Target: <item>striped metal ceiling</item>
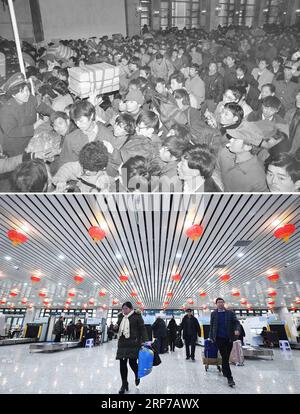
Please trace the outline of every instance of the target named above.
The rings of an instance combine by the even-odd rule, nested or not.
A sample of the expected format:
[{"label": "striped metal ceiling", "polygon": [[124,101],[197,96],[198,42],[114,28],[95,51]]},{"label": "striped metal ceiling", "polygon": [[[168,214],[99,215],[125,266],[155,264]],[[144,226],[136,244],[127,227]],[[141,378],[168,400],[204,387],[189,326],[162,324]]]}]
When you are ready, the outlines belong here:
[{"label": "striped metal ceiling", "polygon": [[[220,294],[233,306],[239,306],[240,297],[245,297],[254,306],[266,306],[267,288],[276,286],[278,294],[275,302],[290,305],[300,293],[300,204],[298,195],[221,195],[143,194],[69,195],[4,195],[0,197],[0,296],[19,306],[21,298],[25,296],[37,306],[42,303],[38,295],[40,288],[45,288],[53,306],[63,306],[70,288],[76,288],[76,296],[72,305],[80,307],[93,296],[97,305],[112,306],[112,300],[117,299],[121,302],[130,300],[142,302],[145,308],[161,308],[168,292],[173,292],[168,308],[179,308],[192,297],[196,307],[211,303]],[[296,231],[287,243],[274,237],[274,220],[281,224],[292,223],[296,226]],[[7,231],[12,228],[21,229],[25,227],[29,238],[28,242],[15,247],[7,237]],[[106,238],[97,243],[92,240],[87,231],[93,225],[100,225],[107,233]],[[185,230],[193,224],[202,224],[204,232],[198,241],[193,241],[186,236]],[[33,285],[29,276],[39,270],[42,274],[42,282]],[[84,282],[76,286],[72,278],[81,271],[85,276]],[[280,274],[280,280],[275,284],[267,280],[268,272]],[[19,295],[12,300],[8,295],[11,288],[19,288]],[[228,283],[220,282],[219,276],[226,273],[232,277]],[[233,288],[239,288],[241,295],[238,299],[230,295]],[[128,282],[121,284],[118,277],[124,273],[129,275]],[[170,278],[174,274],[180,274],[183,278],[177,284]],[[233,246],[240,240],[252,242],[246,246]],[[107,297],[99,298],[100,289],[107,289]],[[208,295],[202,299],[199,295],[199,290],[204,290]],[[129,294],[135,290],[139,295],[133,300]]]}]

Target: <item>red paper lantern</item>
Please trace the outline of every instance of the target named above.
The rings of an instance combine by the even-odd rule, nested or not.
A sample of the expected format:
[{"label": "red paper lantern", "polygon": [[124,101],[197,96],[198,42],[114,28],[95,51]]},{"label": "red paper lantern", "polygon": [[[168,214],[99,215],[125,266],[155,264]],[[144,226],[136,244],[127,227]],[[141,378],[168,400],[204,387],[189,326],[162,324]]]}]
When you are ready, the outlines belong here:
[{"label": "red paper lantern", "polygon": [[2,304],[6,304],[7,300],[6,298],[2,298],[0,303]]},{"label": "red paper lantern", "polygon": [[138,301],[135,303],[138,305],[142,305],[142,302]]},{"label": "red paper lantern", "polygon": [[203,232],[203,228],[199,225],[196,224],[187,229],[186,233],[187,237],[191,238],[194,241],[198,240],[202,234]]},{"label": "red paper lantern", "polygon": [[72,301],[69,297],[66,301],[66,303],[70,304]]},{"label": "red paper lantern", "polygon": [[296,311],[298,309],[294,306],[290,308],[292,312],[293,311]]},{"label": "red paper lantern", "polygon": [[23,243],[27,242],[28,238],[26,235],[14,229],[15,230],[10,230],[7,232],[7,236],[12,242],[14,246],[16,246]]},{"label": "red paper lantern", "polygon": [[68,294],[69,297],[75,297],[76,293],[73,289],[69,291]]},{"label": "red paper lantern", "polygon": [[50,303],[48,299],[45,299],[43,302],[43,304],[47,306],[48,304],[49,306],[49,302]]},{"label": "red paper lantern", "polygon": [[137,297],[138,296],[137,292],[132,291],[131,294],[130,292],[131,297]]},{"label": "red paper lantern", "polygon": [[120,274],[119,279],[121,283],[125,283],[128,281],[129,277],[126,275],[121,275]]},{"label": "red paper lantern", "polygon": [[232,294],[232,296],[236,297],[240,296],[240,292],[237,290],[233,290],[231,294]]},{"label": "red paper lantern", "polygon": [[41,290],[39,293],[39,296],[42,297],[46,297],[46,291],[45,290]]},{"label": "red paper lantern", "polygon": [[24,298],[22,298],[21,302],[22,304],[26,304],[28,300],[27,299],[25,296]]},{"label": "red paper lantern", "polygon": [[194,300],[192,299],[188,299],[187,302],[188,304],[193,305],[194,304]]},{"label": "red paper lantern", "polygon": [[274,232],[274,236],[277,238],[282,239],[287,243],[291,235],[295,232],[296,228],[295,225],[291,224],[287,224],[279,228]]},{"label": "red paper lantern", "polygon": [[206,297],[207,293],[206,295],[206,292],[202,291],[199,293],[200,297]]},{"label": "red paper lantern", "polygon": [[88,303],[91,305],[94,305],[95,300],[93,299],[95,298],[90,298]]},{"label": "red paper lantern", "polygon": [[116,305],[120,302],[116,299],[114,299],[112,302],[113,305]]},{"label": "red paper lantern", "polygon": [[227,274],[220,276],[220,280],[223,282],[227,283],[231,278],[231,276]]},{"label": "red paper lantern", "polygon": [[274,300],[270,300],[269,302],[268,300],[268,305],[275,305],[276,302]]},{"label": "red paper lantern", "polygon": [[268,292],[268,296],[273,297],[275,297],[277,294],[278,293],[274,290],[269,289]]},{"label": "red paper lantern", "polygon": [[179,274],[174,274],[176,275],[172,275],[172,280],[177,283],[181,280],[182,276]]},{"label": "red paper lantern", "polygon": [[169,304],[169,301],[165,301],[164,304],[166,306],[170,305]]},{"label": "red paper lantern", "polygon": [[84,277],[80,275],[75,275],[77,276],[73,276],[75,277],[73,278],[76,284],[79,284],[83,282],[84,281]]},{"label": "red paper lantern", "polygon": [[205,304],[202,308],[203,310],[207,310],[208,308],[207,304],[206,306]]},{"label": "red paper lantern", "polygon": [[85,304],[87,303],[83,304],[83,308],[86,309],[87,308],[87,304]]},{"label": "red paper lantern", "polygon": [[9,308],[12,308],[10,309],[14,308],[15,305],[14,304],[10,304]]},{"label": "red paper lantern", "polygon": [[167,295],[168,298],[172,298],[173,297],[173,293],[172,292],[168,292]]},{"label": "red paper lantern", "polygon": [[31,276],[31,280],[33,283],[37,283],[41,281],[41,277],[38,275],[33,275]]},{"label": "red paper lantern", "polygon": [[279,278],[279,274],[275,274],[267,276],[268,280],[274,282],[278,281],[280,277]]},{"label": "red paper lantern", "polygon": [[295,304],[296,303],[298,305],[300,305],[300,300],[296,300]]},{"label": "red paper lantern", "polygon": [[242,306],[243,305],[247,305],[248,303],[248,301],[244,298],[242,298],[240,302]]},{"label": "red paper lantern", "polygon": [[18,290],[17,289],[13,289],[11,290],[9,295],[12,297],[16,297],[18,294]]},{"label": "red paper lantern", "polygon": [[99,297],[105,297],[106,296],[106,292],[104,291],[100,291],[99,293]]},{"label": "red paper lantern", "polygon": [[95,242],[101,241],[106,235],[106,234],[100,227],[94,226],[89,229],[89,233],[92,238]]},{"label": "red paper lantern", "polygon": [[28,306],[28,309],[32,309],[33,308],[33,304],[31,302]]}]

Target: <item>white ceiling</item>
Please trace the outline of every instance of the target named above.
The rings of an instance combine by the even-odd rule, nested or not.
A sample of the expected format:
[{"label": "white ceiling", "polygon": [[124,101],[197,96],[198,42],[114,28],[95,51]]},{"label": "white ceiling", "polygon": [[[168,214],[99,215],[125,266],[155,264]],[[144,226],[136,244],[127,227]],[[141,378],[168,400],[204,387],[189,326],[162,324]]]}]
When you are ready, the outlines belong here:
[{"label": "white ceiling", "polygon": [[[231,288],[238,288],[253,306],[266,306],[267,288],[275,286],[278,292],[276,303],[290,305],[300,293],[300,204],[298,195],[219,195],[146,194],[92,195],[0,195],[0,296],[19,306],[23,295],[36,305],[43,303],[38,296],[39,288],[46,288],[53,306],[63,306],[69,288],[76,287],[77,292],[73,305],[80,307],[94,296],[97,305],[105,304],[111,307],[113,298],[117,298],[121,302],[132,299],[129,293],[134,289],[138,294],[137,300],[142,302],[145,308],[161,308],[168,292],[174,292],[168,308],[179,308],[190,298],[194,299],[196,308],[205,304],[212,305],[214,298],[221,295],[233,306],[239,306],[239,299],[231,295]],[[297,229],[288,244],[274,237],[274,220],[295,224]],[[9,229],[21,227],[27,225],[29,239],[27,243],[14,247],[6,235]],[[185,231],[191,224],[202,224],[204,231],[200,239],[194,242],[186,237]],[[89,226],[100,225],[108,234],[103,241],[95,243],[88,234]],[[72,279],[80,269],[85,272],[85,281],[77,287]],[[29,277],[39,269],[44,277],[40,283],[33,285]],[[280,280],[276,284],[268,281],[266,277],[269,270],[280,274]],[[237,240],[253,240],[249,247],[233,247]],[[19,296],[12,300],[8,297],[10,289],[15,287],[21,290]],[[233,277],[227,284],[219,282],[219,276],[226,272]],[[129,281],[122,285],[117,276],[128,271]],[[170,279],[173,273],[180,273],[183,279],[177,284]],[[98,293],[101,288],[107,289],[107,297],[100,299]],[[207,293],[207,298],[200,298],[199,292],[203,288]],[[215,269],[217,263],[227,265],[222,269]],[[239,258],[238,252],[245,255]]]}]

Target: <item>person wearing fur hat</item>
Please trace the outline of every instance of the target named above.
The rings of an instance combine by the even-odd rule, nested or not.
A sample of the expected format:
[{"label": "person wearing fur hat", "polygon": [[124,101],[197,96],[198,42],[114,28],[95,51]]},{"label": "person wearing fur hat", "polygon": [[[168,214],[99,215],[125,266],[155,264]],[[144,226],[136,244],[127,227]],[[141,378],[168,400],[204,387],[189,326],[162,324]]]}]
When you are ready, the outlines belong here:
[{"label": "person wearing fur hat", "polygon": [[0,129],[3,132],[2,143],[3,152],[10,157],[22,154],[27,146],[34,133],[34,128],[37,121],[37,114],[41,113],[45,115],[50,115],[53,111],[49,106],[43,103],[38,104],[37,98],[30,93],[30,90],[23,74],[19,72],[11,76],[5,83],[2,88],[6,94],[10,99],[0,108]]},{"label": "person wearing fur hat", "polygon": [[131,368],[135,375],[135,383],[137,387],[140,382],[138,375],[138,365],[137,361],[140,348],[143,342],[148,341],[147,333],[141,313],[139,310],[134,310],[131,302],[125,302],[122,306],[122,311],[118,316],[118,321],[114,328],[115,332],[118,332],[118,346],[116,359],[120,361],[120,372],[122,381],[122,385],[119,391],[119,394],[123,394],[129,390],[128,385],[128,369],[127,364],[128,360]]}]

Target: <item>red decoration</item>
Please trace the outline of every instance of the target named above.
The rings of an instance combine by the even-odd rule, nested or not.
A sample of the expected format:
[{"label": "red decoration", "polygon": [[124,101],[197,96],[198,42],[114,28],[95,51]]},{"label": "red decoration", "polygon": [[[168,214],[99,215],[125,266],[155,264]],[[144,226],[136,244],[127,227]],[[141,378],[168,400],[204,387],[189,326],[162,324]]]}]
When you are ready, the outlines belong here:
[{"label": "red decoration", "polygon": [[276,302],[274,300],[270,300],[269,302],[268,300],[268,305],[275,305]]},{"label": "red decoration", "polygon": [[207,310],[208,308],[207,304],[206,306],[205,304],[202,308],[203,310]]},{"label": "red decoration", "polygon": [[138,296],[137,292],[133,291],[130,293],[131,297],[137,297]]},{"label": "red decoration", "polygon": [[187,237],[191,238],[194,241],[198,240],[202,234],[203,232],[203,228],[199,225],[194,225],[187,229],[186,233]]},{"label": "red decoration", "polygon": [[83,282],[84,281],[84,277],[80,275],[75,275],[77,276],[73,276],[75,277],[73,278],[76,284],[79,284]]},{"label": "red decoration", "polygon": [[168,298],[172,298],[173,297],[173,293],[172,292],[168,292],[167,295]]},{"label": "red decoration", "polygon": [[6,298],[2,298],[0,303],[2,304],[6,304],[7,300]]},{"label": "red decoration", "polygon": [[119,279],[121,283],[125,283],[128,281],[129,277],[126,275],[121,275],[120,274]]},{"label": "red decoration", "polygon": [[45,299],[43,302],[43,304],[47,306],[48,304],[49,306],[49,302],[50,303],[48,299]]},{"label": "red decoration", "polygon": [[31,276],[31,280],[33,283],[37,283],[41,281],[41,277],[38,275],[33,275]]},{"label": "red decoration", "polygon": [[106,292],[104,291],[100,291],[99,293],[99,297],[105,297],[106,296]]},{"label": "red decoration", "polygon": [[277,238],[282,239],[287,243],[291,235],[295,232],[296,228],[295,225],[291,224],[287,224],[279,228],[274,232],[274,236]]},{"label": "red decoration", "polygon": [[299,305],[300,305],[300,300],[296,300],[296,304]]},{"label": "red decoration", "polygon": [[227,274],[220,276],[220,280],[226,283],[231,279],[231,276]]},{"label": "red decoration", "polygon": [[169,304],[169,301],[165,301],[164,304],[166,306],[170,305]]},{"label": "red decoration", "polygon": [[200,297],[206,297],[207,293],[206,295],[206,292],[202,291],[199,293]]},{"label": "red decoration", "polygon": [[87,304],[85,302],[83,305],[84,310],[85,309],[87,308]]},{"label": "red decoration", "polygon": [[27,299],[25,296],[24,298],[22,298],[21,302],[22,304],[26,304],[28,300]]},{"label": "red decoration", "polygon": [[294,306],[290,308],[292,312],[293,311],[296,311],[298,309]]},{"label": "red decoration", "polygon": [[138,301],[135,303],[138,305],[142,305],[142,302]]},{"label": "red decoration", "polygon": [[66,301],[67,304],[70,304],[72,301],[69,297]]},{"label": "red decoration", "polygon": [[13,289],[11,290],[9,295],[12,297],[16,297],[18,294],[18,290],[17,289]]},{"label": "red decoration", "polygon": [[270,275],[267,277],[269,281],[275,282],[279,280],[280,276],[279,278],[279,274],[272,274],[274,275]]},{"label": "red decoration", "polygon": [[236,297],[240,296],[240,292],[237,290],[233,290],[232,292],[232,296]]},{"label": "red decoration", "polygon": [[120,302],[116,299],[114,299],[112,302],[113,305],[116,305]]},{"label": "red decoration", "polygon": [[177,283],[181,280],[182,276],[179,274],[174,274],[176,275],[172,275],[172,280],[176,282]]},{"label": "red decoration", "polygon": [[188,299],[187,302],[188,304],[193,305],[194,304],[194,300],[192,299]]},{"label": "red decoration", "polygon": [[75,297],[76,294],[74,290],[73,289],[69,291],[68,294],[69,297]]},{"label": "red decoration", "polygon": [[23,243],[27,242],[28,238],[26,235],[14,229],[15,230],[10,230],[7,232],[7,236],[12,242],[14,246],[16,246]]},{"label": "red decoration", "polygon": [[269,289],[268,292],[268,296],[273,297],[275,297],[277,294],[278,293],[274,290]]},{"label": "red decoration", "polygon": [[94,226],[89,229],[89,233],[92,238],[95,242],[101,241],[106,235],[106,234],[100,227]]},{"label": "red decoration", "polygon": [[12,308],[10,309],[14,308],[14,304],[10,304],[9,308]]},{"label": "red decoration", "polygon": [[39,296],[42,297],[46,297],[46,291],[45,290],[41,290],[39,293]]},{"label": "red decoration", "polygon": [[95,298],[90,298],[88,303],[91,305],[94,305],[95,300],[93,299]]},{"label": "red decoration", "polygon": [[248,303],[248,301],[244,298],[242,298],[240,302],[242,306],[243,305],[247,305]]}]

